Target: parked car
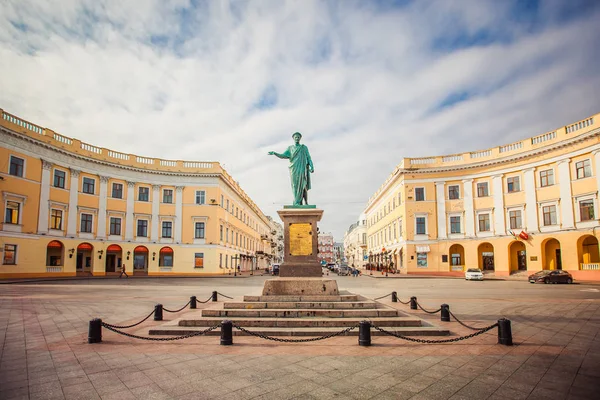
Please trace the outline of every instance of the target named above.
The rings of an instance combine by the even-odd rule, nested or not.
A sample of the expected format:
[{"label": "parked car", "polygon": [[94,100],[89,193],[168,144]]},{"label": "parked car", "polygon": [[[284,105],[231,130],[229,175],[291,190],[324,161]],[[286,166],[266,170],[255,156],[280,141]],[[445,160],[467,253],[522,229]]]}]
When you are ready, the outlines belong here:
[{"label": "parked car", "polygon": [[469,268],[465,273],[465,280],[483,280],[483,274],[481,270],[477,268]]},{"label": "parked car", "polygon": [[350,267],[342,265],[342,266],[339,267],[338,271],[338,275],[341,276],[346,276],[350,275],[351,271]]},{"label": "parked car", "polygon": [[552,283],[565,283],[569,284],[573,283],[573,279],[571,274],[566,271],[560,270],[543,270],[530,275],[528,279],[530,283],[543,283],[547,284]]},{"label": "parked car", "polygon": [[273,264],[271,268],[271,274],[274,275],[279,275],[280,265],[278,264]]}]

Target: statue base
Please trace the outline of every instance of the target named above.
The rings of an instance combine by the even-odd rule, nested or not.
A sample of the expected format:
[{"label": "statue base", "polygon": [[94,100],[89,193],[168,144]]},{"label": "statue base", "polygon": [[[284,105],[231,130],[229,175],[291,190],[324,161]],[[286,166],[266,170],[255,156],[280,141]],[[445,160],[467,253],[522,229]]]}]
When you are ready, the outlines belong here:
[{"label": "statue base", "polygon": [[332,279],[310,278],[278,278],[274,279],[270,279],[265,281],[262,294],[264,296],[335,296],[339,295],[337,281]]},{"label": "statue base", "polygon": [[323,214],[323,210],[312,208],[307,208],[308,206],[291,206],[278,211],[278,213],[284,224],[284,261],[280,267],[280,277],[322,277],[322,271],[318,257],[318,241],[317,224],[321,219]]},{"label": "statue base", "polygon": [[280,271],[279,273],[281,277],[319,277],[323,275],[322,268],[320,264],[312,264],[291,263],[285,262],[280,265]]}]

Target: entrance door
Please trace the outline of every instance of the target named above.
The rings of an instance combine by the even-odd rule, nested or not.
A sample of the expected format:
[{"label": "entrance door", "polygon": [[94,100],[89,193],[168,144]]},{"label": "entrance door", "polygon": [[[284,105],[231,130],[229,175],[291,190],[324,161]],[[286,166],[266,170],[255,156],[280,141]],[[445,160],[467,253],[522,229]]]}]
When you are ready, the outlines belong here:
[{"label": "entrance door", "polygon": [[116,255],[114,254],[107,254],[106,261],[106,272],[115,272],[115,259]]},{"label": "entrance door", "polygon": [[518,270],[527,270],[526,255],[526,251],[518,251],[517,254],[518,266]]},{"label": "entrance door", "polygon": [[483,252],[482,255],[482,259],[484,270],[494,271],[494,253],[492,252]]},{"label": "entrance door", "polygon": [[561,252],[560,247],[558,250],[557,248],[555,252],[556,258],[556,269],[558,270],[562,270]]},{"label": "entrance door", "polygon": [[83,254],[81,253],[77,253],[76,268],[77,271],[82,271],[83,269]]}]

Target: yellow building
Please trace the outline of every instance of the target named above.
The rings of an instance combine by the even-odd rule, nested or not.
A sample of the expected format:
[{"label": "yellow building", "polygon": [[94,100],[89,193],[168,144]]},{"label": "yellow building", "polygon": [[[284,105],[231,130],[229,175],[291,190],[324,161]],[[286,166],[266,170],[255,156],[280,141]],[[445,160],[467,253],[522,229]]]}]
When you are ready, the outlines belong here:
[{"label": "yellow building", "polygon": [[62,135],[23,120],[0,109],[0,189],[2,193],[2,222],[0,226],[1,253],[0,278],[117,274],[123,265],[129,274],[194,276],[228,274],[239,265],[242,271],[264,269],[271,259],[273,239],[269,220],[218,162],[178,161],[149,158],[97,147]]},{"label": "yellow building", "polygon": [[600,279],[600,262],[597,237],[598,219],[598,191],[600,187],[600,113],[586,119],[525,140],[485,150],[459,154],[421,158],[404,158],[368,203],[366,209],[369,260],[371,264],[409,274],[462,275],[465,269],[475,267],[502,277],[519,271],[524,273],[546,269],[562,269],[571,273],[575,279]]}]

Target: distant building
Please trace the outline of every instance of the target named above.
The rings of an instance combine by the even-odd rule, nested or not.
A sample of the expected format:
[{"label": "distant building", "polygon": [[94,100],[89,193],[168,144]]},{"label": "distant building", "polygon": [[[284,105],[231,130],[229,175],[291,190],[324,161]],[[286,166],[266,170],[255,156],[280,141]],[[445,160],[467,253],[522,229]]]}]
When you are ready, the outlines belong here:
[{"label": "distant building", "polygon": [[365,214],[361,214],[357,222],[351,225],[345,233],[344,238],[344,243],[343,243],[346,260],[349,265],[358,268],[363,268],[367,261],[367,223]]},{"label": "distant building", "polygon": [[334,250],[334,258],[335,262],[339,264],[339,263],[346,262],[344,255],[344,248],[343,243],[340,243],[334,242],[333,248]]},{"label": "distant building", "polygon": [[335,262],[333,249],[334,243],[333,235],[330,233],[319,233],[318,238],[319,260],[324,261],[327,263],[331,263]]}]

